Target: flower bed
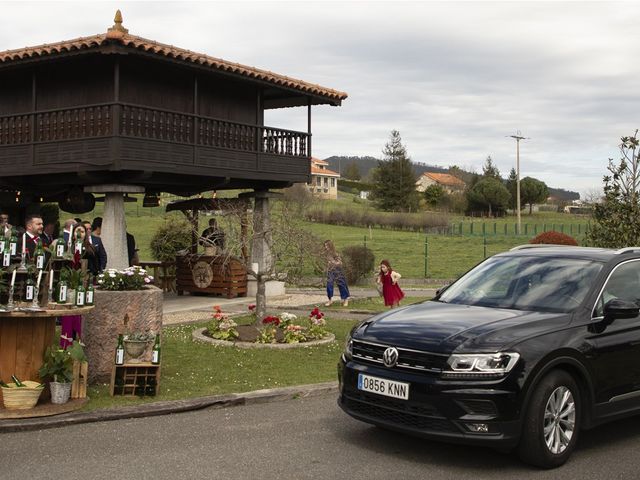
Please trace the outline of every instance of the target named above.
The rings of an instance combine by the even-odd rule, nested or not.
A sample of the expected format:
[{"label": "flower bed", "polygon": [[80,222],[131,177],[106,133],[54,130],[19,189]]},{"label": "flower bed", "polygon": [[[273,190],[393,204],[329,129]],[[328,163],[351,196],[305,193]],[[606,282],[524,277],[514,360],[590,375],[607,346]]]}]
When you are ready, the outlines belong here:
[{"label": "flower bed", "polygon": [[[326,321],[322,312],[316,306],[307,318],[299,321],[297,316],[287,312],[283,312],[279,315],[269,315],[264,317],[259,326],[253,325],[238,325],[223,312],[219,306],[215,306],[213,318],[207,327],[194,331],[193,339],[212,343],[251,347],[279,346],[304,344],[305,345],[327,343],[333,341],[335,337],[326,328]],[[249,305],[249,312],[255,316],[255,305]]]}]

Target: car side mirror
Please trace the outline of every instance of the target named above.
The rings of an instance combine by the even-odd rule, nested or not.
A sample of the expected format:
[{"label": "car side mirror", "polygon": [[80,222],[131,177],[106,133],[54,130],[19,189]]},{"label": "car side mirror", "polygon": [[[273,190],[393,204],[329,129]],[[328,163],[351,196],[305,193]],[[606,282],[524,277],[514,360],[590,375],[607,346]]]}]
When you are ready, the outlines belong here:
[{"label": "car side mirror", "polygon": [[640,312],[640,308],[636,303],[619,299],[612,299],[605,304],[604,309],[604,317],[613,319],[620,318],[632,318],[638,316]]},{"label": "car side mirror", "polygon": [[449,288],[450,284],[449,285],[445,285],[436,290],[436,297],[438,297],[443,293]]}]

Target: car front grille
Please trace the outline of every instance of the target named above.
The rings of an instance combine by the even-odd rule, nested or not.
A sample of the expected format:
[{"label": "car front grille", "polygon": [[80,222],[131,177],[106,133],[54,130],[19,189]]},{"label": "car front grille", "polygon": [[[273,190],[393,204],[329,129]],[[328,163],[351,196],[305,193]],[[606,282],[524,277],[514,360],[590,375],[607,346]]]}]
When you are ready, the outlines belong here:
[{"label": "car front grille", "polygon": [[459,433],[460,431],[453,423],[445,418],[432,416],[436,411],[428,405],[413,406],[405,402],[396,401],[380,398],[376,396],[349,393],[343,395],[342,401],[344,407],[348,412],[366,417],[372,420],[378,420],[383,422],[425,431]]},{"label": "car front grille", "polygon": [[[409,349],[396,347],[399,354],[398,362],[394,368],[403,370],[420,371],[435,373],[441,373],[445,366],[448,355],[425,352]],[[383,352],[392,345],[379,344],[357,340],[353,340],[353,358],[361,362],[383,365]]]}]

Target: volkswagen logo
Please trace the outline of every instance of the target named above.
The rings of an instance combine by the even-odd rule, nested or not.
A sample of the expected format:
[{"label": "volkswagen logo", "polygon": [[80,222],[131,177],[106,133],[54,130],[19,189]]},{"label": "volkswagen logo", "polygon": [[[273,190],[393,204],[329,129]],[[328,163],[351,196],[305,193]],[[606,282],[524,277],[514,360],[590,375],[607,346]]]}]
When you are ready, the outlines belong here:
[{"label": "volkswagen logo", "polygon": [[389,347],[384,351],[383,356],[383,362],[385,366],[391,368],[396,366],[399,357],[399,353],[397,349],[393,347]]}]

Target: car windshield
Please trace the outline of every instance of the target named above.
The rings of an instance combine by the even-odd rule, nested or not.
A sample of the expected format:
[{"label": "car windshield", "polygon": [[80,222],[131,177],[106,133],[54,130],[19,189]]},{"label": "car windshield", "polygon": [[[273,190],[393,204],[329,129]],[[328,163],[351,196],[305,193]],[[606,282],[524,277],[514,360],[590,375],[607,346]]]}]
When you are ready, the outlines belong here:
[{"label": "car windshield", "polygon": [[437,300],[447,303],[524,310],[552,312],[570,312],[581,304],[603,265],[599,262],[583,259],[530,256],[498,256],[490,258],[473,269],[443,292]]}]

